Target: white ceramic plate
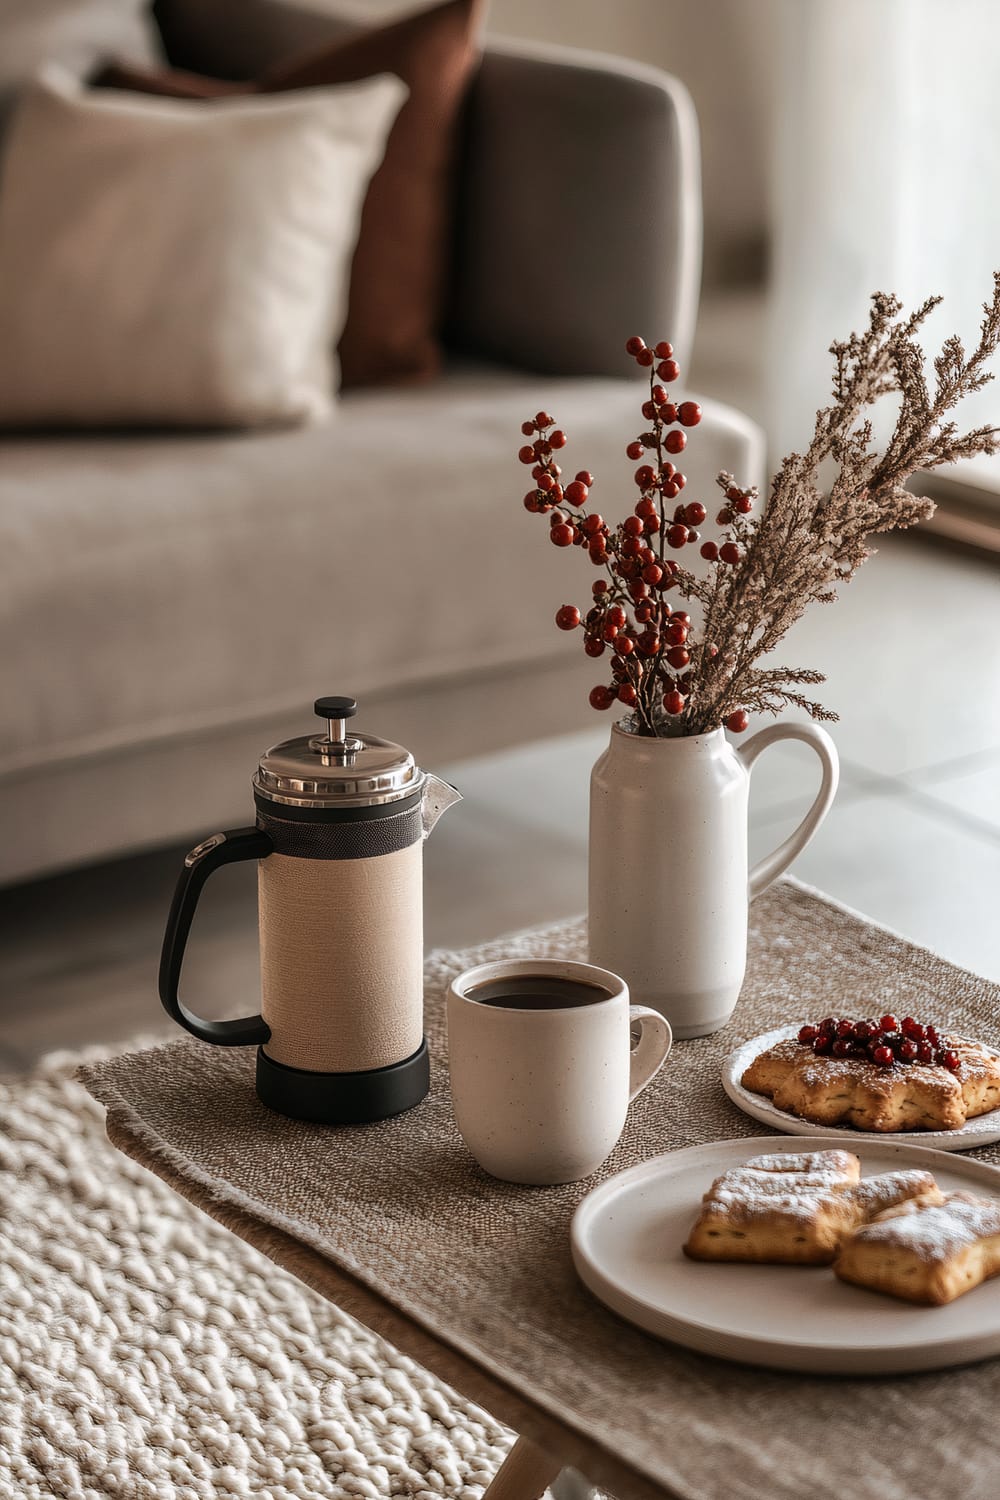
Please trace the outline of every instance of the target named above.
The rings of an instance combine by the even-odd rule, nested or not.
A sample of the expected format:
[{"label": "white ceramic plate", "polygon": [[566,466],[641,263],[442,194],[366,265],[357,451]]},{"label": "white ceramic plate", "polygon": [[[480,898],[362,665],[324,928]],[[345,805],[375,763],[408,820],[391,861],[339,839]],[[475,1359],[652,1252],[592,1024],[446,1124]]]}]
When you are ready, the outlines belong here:
[{"label": "white ceramic plate", "polygon": [[814,1124],[776,1107],[769,1098],[744,1088],[740,1080],[754,1057],[779,1041],[797,1035],[798,1025],[789,1025],[768,1032],[742,1044],[725,1059],[722,1071],[722,1086],[729,1098],[748,1115],[781,1132],[801,1136],[826,1136],[835,1134],[854,1141],[896,1141],[930,1147],[943,1151],[963,1151],[1000,1141],[1000,1108],[972,1119],[956,1130],[881,1133],[860,1131],[853,1127]]},{"label": "white ceramic plate", "polygon": [[[717,1357],[785,1370],[840,1375],[884,1375],[943,1368],[1000,1354],[1000,1278],[984,1284],[945,1307],[922,1308],[840,1282],[829,1268],[695,1262],[684,1257],[682,1246],[697,1215],[702,1196],[716,1176],[757,1154],[797,1152],[802,1146],[768,1136],[691,1147],[649,1160],[604,1182],[580,1203],[571,1225],[573,1263],[585,1285],[613,1311],[652,1334]],[[931,1170],[943,1191],[964,1190],[1000,1199],[1000,1169],[883,1137],[876,1145],[865,1138],[854,1143],[864,1176],[914,1167]],[[844,1148],[841,1135],[817,1138],[811,1149]]]}]

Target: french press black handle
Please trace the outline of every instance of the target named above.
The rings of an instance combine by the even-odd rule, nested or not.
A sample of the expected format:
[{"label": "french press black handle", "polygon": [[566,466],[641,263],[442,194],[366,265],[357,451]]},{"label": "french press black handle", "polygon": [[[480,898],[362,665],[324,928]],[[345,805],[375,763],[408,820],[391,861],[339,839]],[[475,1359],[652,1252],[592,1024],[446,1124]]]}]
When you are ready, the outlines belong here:
[{"label": "french press black handle", "polygon": [[198,899],[209,875],[224,865],[244,860],[266,858],[273,850],[272,841],[266,833],[254,826],[217,834],[201,843],[187,855],[174,895],[165,932],[159,972],[159,994],[164,1008],[172,1018],[199,1039],[217,1045],[234,1046],[264,1043],[270,1038],[270,1028],[260,1015],[233,1020],[211,1021],[202,1019],[189,1012],[178,999],[178,985],[184,953]]}]

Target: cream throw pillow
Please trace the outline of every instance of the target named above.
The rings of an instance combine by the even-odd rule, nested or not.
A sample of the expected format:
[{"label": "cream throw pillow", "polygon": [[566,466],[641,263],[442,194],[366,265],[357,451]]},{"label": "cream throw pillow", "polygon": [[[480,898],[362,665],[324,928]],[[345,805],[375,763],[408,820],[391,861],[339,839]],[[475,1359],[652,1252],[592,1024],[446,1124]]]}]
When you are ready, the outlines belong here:
[{"label": "cream throw pillow", "polygon": [[24,95],[11,126],[0,184],[0,421],[6,425],[258,425],[321,418],[330,410],[334,379],[332,351],[346,317],[349,273],[367,183],[381,160],[388,132],[407,90],[388,74],[353,85],[261,98],[190,103],[83,90],[67,76],[48,70]]}]

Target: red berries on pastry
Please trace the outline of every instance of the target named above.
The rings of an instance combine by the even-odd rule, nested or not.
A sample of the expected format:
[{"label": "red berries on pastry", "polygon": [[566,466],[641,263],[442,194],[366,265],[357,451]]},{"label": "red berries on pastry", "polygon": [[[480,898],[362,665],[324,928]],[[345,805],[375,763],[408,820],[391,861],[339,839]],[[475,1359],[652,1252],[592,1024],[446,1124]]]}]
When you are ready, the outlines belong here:
[{"label": "red berries on pastry", "polygon": [[944,1046],[934,1025],[925,1025],[908,1015],[900,1022],[893,1014],[885,1014],[879,1020],[826,1017],[817,1024],[805,1024],[798,1030],[797,1039],[801,1045],[810,1047],[816,1055],[843,1058],[857,1057],[871,1062],[884,1069],[890,1069],[898,1065],[934,1064],[958,1073],[961,1065],[960,1054],[952,1047]]}]

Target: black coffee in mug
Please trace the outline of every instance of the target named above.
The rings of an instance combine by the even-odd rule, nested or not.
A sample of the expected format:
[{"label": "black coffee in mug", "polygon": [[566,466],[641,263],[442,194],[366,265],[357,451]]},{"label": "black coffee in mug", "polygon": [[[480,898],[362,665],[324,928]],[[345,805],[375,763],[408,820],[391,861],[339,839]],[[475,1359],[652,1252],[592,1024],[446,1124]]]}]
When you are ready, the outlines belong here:
[{"label": "black coffee in mug", "polygon": [[468,1150],[485,1171],[505,1181],[542,1185],[582,1180],[607,1159],[620,1137],[629,1104],[657,1073],[669,1052],[671,1033],[666,1019],[650,1009],[630,1006],[626,981],[609,971],[569,960],[532,958],[504,960],[477,966],[452,980],[447,997],[448,1059],[455,1121]]},{"label": "black coffee in mug", "polygon": [[547,975],[522,975],[488,981],[472,988],[467,993],[466,999],[482,1005],[515,1010],[559,1010],[572,1009],[609,999],[608,991],[596,985]]}]

